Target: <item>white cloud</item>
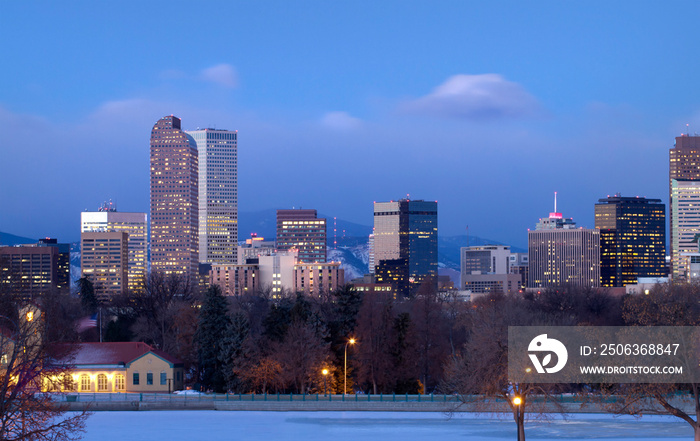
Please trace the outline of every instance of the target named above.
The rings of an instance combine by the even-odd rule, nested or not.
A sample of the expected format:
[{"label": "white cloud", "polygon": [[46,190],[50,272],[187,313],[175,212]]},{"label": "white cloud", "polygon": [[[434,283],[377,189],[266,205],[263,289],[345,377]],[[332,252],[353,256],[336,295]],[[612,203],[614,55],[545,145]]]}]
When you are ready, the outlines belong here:
[{"label": "white cloud", "polygon": [[235,88],[238,84],[238,77],[235,68],[229,64],[222,63],[202,70],[200,74],[200,78],[206,81],[212,82],[227,88]]},{"label": "white cloud", "polygon": [[363,123],[360,119],[353,117],[346,112],[340,111],[333,111],[325,114],[321,119],[322,124],[327,127],[338,130],[348,130],[358,128]]},{"label": "white cloud", "polygon": [[449,78],[427,95],[414,100],[405,102],[399,107],[405,111],[411,113],[442,117],[466,119],[491,119],[509,117],[517,117],[532,116],[538,113],[540,107],[536,99],[517,83],[508,81],[498,74],[491,74],[471,75],[459,74]]}]

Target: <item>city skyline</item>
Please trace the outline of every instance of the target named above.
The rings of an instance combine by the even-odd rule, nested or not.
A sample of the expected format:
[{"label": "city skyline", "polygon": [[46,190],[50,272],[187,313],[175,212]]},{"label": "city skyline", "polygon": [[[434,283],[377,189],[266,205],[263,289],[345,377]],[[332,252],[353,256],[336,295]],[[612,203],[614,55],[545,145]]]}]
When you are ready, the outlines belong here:
[{"label": "city skyline", "polygon": [[[647,3],[631,9],[622,4],[572,5],[544,4],[532,9],[511,1],[493,5],[452,2],[443,4],[339,3],[320,8],[293,7],[276,1],[264,5],[213,3],[199,12],[176,4],[170,9],[147,3],[115,12],[100,3],[71,11],[48,4],[7,4],[1,35],[12,43],[0,51],[11,63],[0,77],[9,86],[0,91],[0,124],[6,135],[0,186],[14,189],[0,196],[0,231],[30,237],[54,236],[63,241],[78,241],[78,213],[110,197],[128,212],[148,212],[148,134],[154,121],[168,113],[180,116],[186,130],[215,126],[240,130],[239,212],[310,205],[323,214],[369,226],[372,222],[372,201],[410,199],[439,200],[441,235],[471,234],[524,248],[532,221],[550,210],[552,192],[559,191],[561,209],[582,226],[593,228],[595,200],[614,194],[659,198],[668,206],[666,163],[675,135],[700,130],[699,94],[689,87],[696,62],[686,54],[695,41],[690,20],[700,5],[682,2],[666,5]],[[183,21],[204,30],[177,43],[177,53],[197,53],[198,57],[178,57],[160,49],[161,39]],[[52,52],[40,43],[53,35],[61,35],[62,47]],[[26,173],[34,178],[31,185],[16,186]],[[109,26],[95,27],[109,13]],[[235,14],[238,26],[225,26]],[[147,16],[163,17],[153,26]],[[51,63],[51,76],[41,65]]]}]

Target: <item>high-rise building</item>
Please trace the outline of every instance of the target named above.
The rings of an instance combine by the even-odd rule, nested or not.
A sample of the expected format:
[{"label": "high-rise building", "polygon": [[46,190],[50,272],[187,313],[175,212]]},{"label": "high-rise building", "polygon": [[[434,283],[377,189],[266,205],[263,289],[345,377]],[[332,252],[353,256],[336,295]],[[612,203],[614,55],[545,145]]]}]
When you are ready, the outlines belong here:
[{"label": "high-rise building", "polygon": [[47,238],[39,239],[37,246],[50,246],[58,248],[57,273],[57,289],[70,294],[71,279],[70,278],[70,252],[71,244],[67,243],[58,243],[57,238]]},{"label": "high-rise building", "polygon": [[683,255],[687,253],[693,253],[697,251],[697,240],[700,233],[700,181],[686,181],[673,179],[672,183],[671,198],[671,262],[672,279],[676,281],[688,281],[688,274],[689,268]]},{"label": "high-rise building", "polygon": [[317,211],[313,209],[285,209],[277,211],[277,236],[276,241],[278,250],[283,251],[295,249],[298,251],[298,260],[303,263],[326,262],[327,254],[327,227],[326,218],[317,218]]},{"label": "high-rise building", "polygon": [[544,288],[568,285],[587,287],[596,287],[600,285],[600,231],[596,229],[577,228],[572,218],[563,218],[562,213],[557,213],[555,207],[555,212],[550,213],[549,217],[540,219],[536,230],[528,232],[529,273],[528,288]]},{"label": "high-rise building", "polygon": [[510,293],[517,292],[520,288],[522,277],[518,274],[511,274],[510,269],[511,250],[509,246],[497,245],[485,245],[465,247],[461,248],[461,266],[460,289],[469,290],[473,293],[482,293],[495,292]]},{"label": "high-rise building", "polygon": [[54,246],[47,246],[39,244],[29,244],[16,246],[0,246],[0,284],[7,286],[11,292],[25,299],[30,299],[36,295],[40,295],[58,288],[58,272],[59,248]]},{"label": "high-rise building", "polygon": [[408,295],[428,277],[437,278],[437,202],[404,199],[397,201],[374,203],[374,251],[375,271],[378,283],[392,283],[403,296]]},{"label": "high-rise building", "polygon": [[81,232],[124,232],[128,234],[128,289],[133,292],[143,288],[148,268],[147,213],[127,212],[119,212],[114,208],[105,205],[96,212],[81,212]]},{"label": "high-rise building", "polygon": [[96,296],[103,301],[127,293],[128,279],[128,233],[123,232],[81,232],[81,268],[82,276],[88,278],[93,284]]},{"label": "high-rise building", "polygon": [[595,206],[595,226],[600,232],[601,286],[608,287],[621,287],[631,284],[636,284],[639,277],[665,277],[665,206],[660,199],[649,199],[641,197],[623,197],[618,194],[601,200]]},{"label": "high-rise building", "polygon": [[198,153],[199,181],[199,258],[202,263],[237,264],[238,224],[237,185],[237,131],[211,129],[193,130],[185,132],[196,141]]},{"label": "high-rise building", "polygon": [[700,208],[697,204],[697,198],[700,191],[700,136],[683,135],[675,138],[675,146],[669,150],[669,204],[671,259],[671,277],[677,280],[684,280],[687,269],[680,266],[681,262],[681,253],[688,252],[693,252],[696,248],[692,241],[695,234],[700,233],[700,223],[696,221],[700,212]]},{"label": "high-rise building", "polygon": [[198,176],[198,154],[196,144],[193,138],[182,131],[180,119],[171,115],[162,118],[155,124],[151,132],[150,149],[150,223],[151,269],[168,274],[178,274],[186,277],[195,285],[199,272],[199,248],[198,235],[199,231]]}]

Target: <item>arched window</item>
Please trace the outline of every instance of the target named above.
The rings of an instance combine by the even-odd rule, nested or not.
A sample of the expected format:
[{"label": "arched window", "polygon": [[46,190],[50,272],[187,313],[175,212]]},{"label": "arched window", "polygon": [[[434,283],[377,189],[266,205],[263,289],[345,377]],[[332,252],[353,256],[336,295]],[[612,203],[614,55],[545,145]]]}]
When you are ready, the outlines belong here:
[{"label": "arched window", "polygon": [[104,374],[99,374],[97,377],[97,383],[98,391],[107,391],[108,389],[108,380],[106,375]]},{"label": "arched window", "polygon": [[91,391],[91,383],[89,375],[85,374],[81,374],[80,377],[80,391],[82,392],[87,391]]},{"label": "arched window", "polygon": [[124,391],[125,389],[125,379],[124,375],[116,375],[115,378],[115,389],[118,391]]}]

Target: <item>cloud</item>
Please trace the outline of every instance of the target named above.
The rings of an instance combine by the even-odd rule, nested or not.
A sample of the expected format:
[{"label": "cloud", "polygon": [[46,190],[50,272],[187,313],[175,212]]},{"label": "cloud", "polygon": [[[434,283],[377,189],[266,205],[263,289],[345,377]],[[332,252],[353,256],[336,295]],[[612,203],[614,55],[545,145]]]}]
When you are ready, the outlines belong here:
[{"label": "cloud", "polygon": [[400,106],[401,110],[409,113],[448,118],[469,119],[485,119],[514,118],[532,116],[536,115],[539,111],[540,106],[536,99],[517,83],[508,81],[498,74],[469,75],[461,74],[452,76],[427,95],[414,100],[405,102]]},{"label": "cloud", "polygon": [[200,76],[201,79],[207,81],[212,82],[227,88],[235,88],[238,84],[238,77],[235,68],[229,64],[222,63],[205,69],[201,71]]},{"label": "cloud", "polygon": [[333,111],[325,114],[321,119],[321,123],[328,128],[339,130],[348,130],[357,128],[361,126],[362,122],[360,119],[353,117],[346,112],[340,111]]}]

